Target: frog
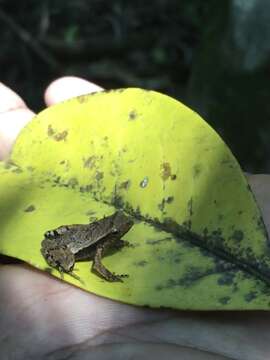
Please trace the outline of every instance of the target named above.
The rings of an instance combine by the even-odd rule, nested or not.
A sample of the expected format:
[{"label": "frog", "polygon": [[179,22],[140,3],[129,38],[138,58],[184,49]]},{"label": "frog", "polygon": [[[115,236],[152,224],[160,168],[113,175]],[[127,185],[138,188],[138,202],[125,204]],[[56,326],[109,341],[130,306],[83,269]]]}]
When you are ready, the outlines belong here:
[{"label": "frog", "polygon": [[41,253],[50,267],[56,268],[63,279],[64,272],[76,277],[73,271],[75,262],[80,261],[93,260],[91,270],[105,280],[111,282],[122,282],[123,277],[127,277],[127,274],[118,275],[107,269],[102,263],[102,258],[110,248],[118,250],[125,246],[130,246],[129,242],[121,239],[131,228],[134,223],[130,217],[125,215],[123,211],[118,210],[111,215],[107,216],[88,224],[82,224],[62,225],[54,229],[45,232],[44,237],[41,243]]}]

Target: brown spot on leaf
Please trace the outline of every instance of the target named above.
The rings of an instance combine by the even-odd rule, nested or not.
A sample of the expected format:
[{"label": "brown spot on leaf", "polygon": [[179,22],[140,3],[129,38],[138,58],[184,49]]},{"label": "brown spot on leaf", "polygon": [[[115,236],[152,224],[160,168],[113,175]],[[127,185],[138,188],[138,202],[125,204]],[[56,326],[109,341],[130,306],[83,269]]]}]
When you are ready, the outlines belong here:
[{"label": "brown spot on leaf", "polygon": [[129,120],[135,120],[137,118],[138,114],[136,111],[137,110],[133,110],[129,112]]},{"label": "brown spot on leaf", "polygon": [[86,159],[83,159],[83,165],[85,168],[89,168],[91,169],[95,167],[97,159],[98,159],[98,157],[94,155],[91,156]]},{"label": "brown spot on leaf", "polygon": [[168,162],[164,162],[160,167],[161,167],[161,176],[164,181],[166,181],[171,175],[171,168],[169,163]]},{"label": "brown spot on leaf", "polygon": [[54,130],[50,124],[48,127],[48,129],[47,133],[49,137],[54,139],[56,141],[60,141],[65,140],[68,134],[68,131],[66,130],[61,131],[63,132],[57,132],[55,129]]},{"label": "brown spot on leaf", "polygon": [[170,196],[166,198],[163,198],[160,204],[158,204],[158,208],[162,211],[164,211],[165,205],[167,204],[171,204],[173,202],[174,198],[173,196]]}]

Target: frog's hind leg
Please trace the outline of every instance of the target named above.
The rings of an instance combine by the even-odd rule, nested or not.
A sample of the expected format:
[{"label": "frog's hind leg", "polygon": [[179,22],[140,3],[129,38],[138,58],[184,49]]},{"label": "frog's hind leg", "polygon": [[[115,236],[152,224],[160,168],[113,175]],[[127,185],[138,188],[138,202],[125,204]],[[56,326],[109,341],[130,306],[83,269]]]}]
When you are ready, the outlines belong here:
[{"label": "frog's hind leg", "polygon": [[[103,256],[105,251],[107,248],[109,244],[104,243],[104,244],[97,246],[96,251],[93,262],[92,269],[95,272],[108,281],[113,282],[119,281],[122,282],[122,277],[127,277],[127,275],[118,275],[111,272],[102,264],[101,260]],[[122,243],[121,248],[123,245]]]}]

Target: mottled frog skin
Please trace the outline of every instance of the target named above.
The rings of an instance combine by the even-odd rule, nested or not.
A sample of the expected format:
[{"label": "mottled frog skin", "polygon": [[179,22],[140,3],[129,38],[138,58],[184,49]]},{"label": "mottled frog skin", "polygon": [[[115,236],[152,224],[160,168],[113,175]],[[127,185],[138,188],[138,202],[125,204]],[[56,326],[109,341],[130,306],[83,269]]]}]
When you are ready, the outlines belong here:
[{"label": "mottled frog skin", "polygon": [[107,281],[122,281],[122,277],[128,275],[118,275],[111,272],[102,264],[101,260],[107,249],[119,249],[125,245],[128,245],[128,242],[121,240],[121,237],[127,233],[133,225],[133,221],[122,212],[118,211],[112,215],[108,216],[89,224],[82,224],[64,225],[52,230],[47,231],[41,244],[41,252],[48,264],[52,267],[57,268],[63,277],[63,273],[69,273],[74,276],[72,272],[76,261],[93,260],[92,269],[95,272]]}]

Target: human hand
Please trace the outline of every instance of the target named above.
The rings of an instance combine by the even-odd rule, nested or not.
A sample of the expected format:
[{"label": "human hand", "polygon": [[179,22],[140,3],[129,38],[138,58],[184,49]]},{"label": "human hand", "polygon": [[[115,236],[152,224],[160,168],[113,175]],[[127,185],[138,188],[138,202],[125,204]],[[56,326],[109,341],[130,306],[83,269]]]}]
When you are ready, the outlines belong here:
[{"label": "human hand", "polygon": [[[35,359],[127,359],[131,358],[148,359],[187,359],[191,360],[234,359],[257,360],[268,359],[270,354],[270,318],[267,312],[187,312],[146,309],[119,303],[90,294],[26,265],[6,265],[0,267],[0,359]],[[25,124],[35,115],[14,92],[0,84],[0,158],[7,156],[18,133]],[[100,90],[100,88],[84,80],[73,78],[62,78],[50,85],[45,93],[45,102],[49,106],[69,97]],[[249,181],[262,211],[269,232],[270,224],[270,177],[266,175],[249,176]]]}]

